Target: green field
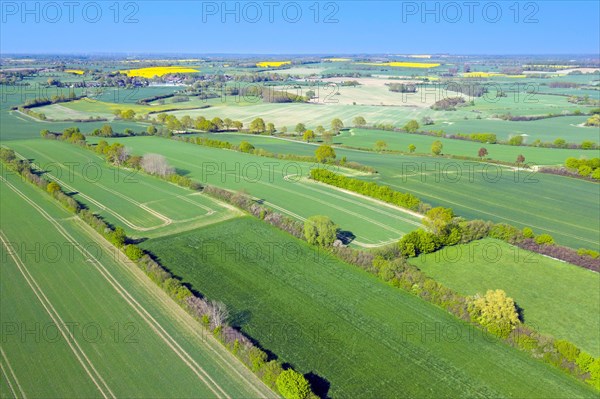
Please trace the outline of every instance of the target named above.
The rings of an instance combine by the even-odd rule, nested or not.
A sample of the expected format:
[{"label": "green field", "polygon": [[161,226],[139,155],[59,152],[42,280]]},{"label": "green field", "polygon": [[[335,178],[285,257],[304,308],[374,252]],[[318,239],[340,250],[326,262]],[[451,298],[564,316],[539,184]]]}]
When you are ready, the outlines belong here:
[{"label": "green field", "polygon": [[80,221],[58,206],[50,197],[24,182],[14,174],[6,174],[0,181],[2,196],[0,207],[2,216],[1,243],[2,266],[0,270],[2,335],[0,364],[3,372],[2,393],[14,390],[17,397],[250,397],[275,397],[272,393],[191,318],[158,288],[134,265],[115,252],[113,247]]},{"label": "green field", "polygon": [[600,151],[594,150],[561,149],[513,146],[496,144],[489,144],[411,134],[378,130],[352,129],[335,137],[333,142],[353,147],[360,147],[374,150],[376,141],[381,140],[385,141],[388,150],[408,152],[408,146],[413,143],[416,147],[415,153],[430,154],[432,142],[439,139],[443,145],[443,154],[476,157],[480,148],[485,147],[488,151],[486,158],[508,162],[515,162],[518,155],[523,155],[527,163],[534,165],[563,165],[565,160],[569,157],[582,158],[589,158],[598,157]]},{"label": "green field", "polygon": [[[471,162],[426,156],[404,156],[336,148],[338,158],[345,156],[350,160],[374,167],[380,173],[373,175],[356,177],[388,185],[397,190],[410,193],[435,206],[452,207],[457,215],[470,219],[480,219],[513,224],[520,228],[529,226],[537,233],[547,233],[552,235],[558,243],[576,248],[581,247],[599,249],[600,245],[597,239],[600,233],[597,221],[600,216],[598,205],[598,187],[597,183],[570,178],[527,171],[518,172],[510,168]],[[203,179],[202,162],[196,163],[182,160],[218,160],[225,163],[222,168],[233,169],[236,162],[249,162],[248,155],[177,142],[145,137],[118,139],[137,153],[161,152],[177,166],[190,171],[193,177]],[[220,134],[215,137],[237,142],[247,140],[256,146],[273,152],[312,155],[318,144],[310,144],[264,136]],[[277,201],[266,196],[265,191],[261,191],[266,200],[286,208],[290,200],[281,199]],[[360,234],[360,229],[348,227],[343,218],[333,219],[343,227]],[[299,210],[305,209],[310,204],[299,204]],[[577,206],[573,201],[573,193],[577,193]],[[224,183],[213,180],[214,184],[219,185]],[[252,186],[247,186],[248,191],[252,193]]]},{"label": "green field", "polygon": [[590,140],[598,143],[600,140],[600,129],[596,127],[592,127],[578,126],[584,123],[589,118],[585,116],[565,116],[563,117],[550,118],[532,121],[507,121],[496,119],[484,119],[480,120],[476,119],[462,120],[438,124],[431,126],[431,130],[442,130],[446,133],[495,133],[499,140],[507,140],[510,136],[526,134],[529,136],[525,138],[525,143],[531,143],[538,139],[544,142],[552,142],[558,138],[562,138],[570,143],[580,143],[585,140]]},{"label": "green field", "polygon": [[[443,143],[443,154],[448,155],[478,157],[479,148],[485,147],[489,152],[486,158],[508,162],[515,162],[518,155],[522,154],[530,165],[552,165],[563,164],[568,157],[583,158],[599,157],[599,150],[578,150],[512,146],[496,144],[489,144],[441,138],[400,132],[354,128],[347,131],[343,131],[333,139],[333,144],[373,150],[377,141],[382,140],[387,144],[386,150],[402,151],[408,153],[408,145],[413,143],[416,147],[416,154],[430,154],[431,146],[434,141],[439,140]],[[268,148],[274,152],[288,153],[291,149],[298,150],[293,147],[282,145],[275,147],[278,142],[269,138],[257,138],[244,134],[220,133],[216,135],[211,133],[196,135],[237,143],[246,140],[261,148]]]},{"label": "green field", "polygon": [[110,166],[101,158],[92,152],[69,144],[51,140],[30,140],[11,143],[11,147],[20,155],[31,160],[42,170],[46,171],[47,177],[56,181],[66,190],[76,193],[74,197],[111,223],[122,226],[130,236],[138,238],[158,236],[188,230],[238,215],[240,212],[220,202],[203,195],[147,175],[143,173]]},{"label": "green field", "polygon": [[[146,241],[142,245],[157,255],[163,263],[190,285],[210,298],[221,298],[232,311],[232,320],[260,344],[302,372],[316,374],[330,397],[390,397],[399,395],[410,397],[555,397],[594,396],[594,392],[559,371],[483,334],[477,329],[459,321],[448,313],[414,296],[385,284],[355,267],[347,265],[260,221],[246,216],[178,235]],[[453,330],[453,339],[448,339],[444,332]]]},{"label": "green field", "polygon": [[600,292],[598,288],[600,281],[598,273],[517,248],[493,239],[487,239],[454,247],[448,247],[436,253],[424,255],[411,262],[437,281],[466,295],[483,294],[489,289],[503,289],[524,311],[524,321],[543,333],[549,334],[557,338],[569,340],[596,357],[600,355]]},{"label": "green field", "polygon": [[[358,246],[369,247],[380,245],[394,241],[420,226],[420,216],[400,208],[381,204],[381,202],[362,196],[346,194],[339,190],[307,179],[312,164],[293,161],[285,161],[268,158],[263,158],[232,151],[203,147],[156,137],[135,137],[116,140],[131,148],[135,154],[159,153],[165,156],[172,165],[198,181],[233,190],[244,190],[261,202],[280,212],[302,221],[310,216],[324,214],[332,218],[342,229],[353,233],[356,237],[353,243]],[[342,173],[354,173],[350,170],[341,170]]]}]

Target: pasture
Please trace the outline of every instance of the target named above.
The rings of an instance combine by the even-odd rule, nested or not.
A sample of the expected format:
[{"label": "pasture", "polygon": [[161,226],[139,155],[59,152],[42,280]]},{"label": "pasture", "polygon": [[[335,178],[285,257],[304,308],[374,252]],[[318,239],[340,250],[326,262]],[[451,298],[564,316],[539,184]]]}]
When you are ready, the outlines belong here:
[{"label": "pasture", "polygon": [[11,143],[11,147],[20,155],[33,161],[40,170],[45,171],[48,178],[55,181],[65,189],[74,193],[74,197],[109,222],[123,227],[129,235],[137,238],[158,236],[187,230],[239,215],[240,212],[220,202],[198,193],[138,172],[110,166],[101,158],[92,152],[69,144],[50,140],[31,140]]},{"label": "pasture", "polygon": [[524,321],[543,333],[551,335],[559,339],[567,339],[597,358],[600,354],[600,293],[598,289],[600,277],[597,273],[515,247],[494,239],[486,239],[468,244],[445,248],[435,253],[421,256],[411,262],[435,280],[465,295],[483,294],[490,289],[502,289],[523,309]]},{"label": "pasture", "polygon": [[[219,298],[227,304],[232,313],[232,321],[256,340],[263,347],[304,373],[313,373],[318,390],[332,398],[359,397],[393,397],[400,392],[407,397],[550,397],[595,396],[591,389],[522,352],[501,343],[417,297],[387,285],[355,267],[347,265],[256,219],[240,218],[181,234],[147,241],[142,245],[159,256],[171,271],[209,298]],[[453,340],[443,334],[453,330]]]},{"label": "pasture", "polygon": [[0,364],[5,375],[3,381],[3,393],[10,389],[16,397],[135,397],[139,396],[182,397],[275,397],[272,393],[209,335],[203,334],[201,326],[181,309],[134,265],[115,252],[113,247],[80,221],[58,206],[50,197],[11,174],[6,174],[0,179],[2,224],[0,245],[2,259],[0,300],[3,328]]}]

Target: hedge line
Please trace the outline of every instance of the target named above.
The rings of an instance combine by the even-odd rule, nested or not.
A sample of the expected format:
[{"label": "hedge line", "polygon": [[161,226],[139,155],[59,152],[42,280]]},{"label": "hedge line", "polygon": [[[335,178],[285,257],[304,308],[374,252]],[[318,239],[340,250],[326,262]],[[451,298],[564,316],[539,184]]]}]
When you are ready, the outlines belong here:
[{"label": "hedge line", "polygon": [[381,200],[388,203],[412,210],[418,210],[421,202],[417,197],[409,193],[402,193],[394,190],[387,186],[348,177],[334,173],[325,169],[316,168],[311,170],[310,176],[313,180],[318,181],[355,192],[374,198]]}]

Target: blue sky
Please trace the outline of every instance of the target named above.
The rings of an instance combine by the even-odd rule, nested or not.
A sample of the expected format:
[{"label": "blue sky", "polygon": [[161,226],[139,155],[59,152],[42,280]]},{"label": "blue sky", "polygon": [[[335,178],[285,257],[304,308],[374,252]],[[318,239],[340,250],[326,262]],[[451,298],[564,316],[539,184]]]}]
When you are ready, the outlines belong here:
[{"label": "blue sky", "polygon": [[420,1],[295,1],[228,2],[224,8],[222,1],[119,1],[118,13],[113,0],[96,2],[77,1],[78,5],[70,7],[63,1],[26,3],[2,0],[1,7],[0,53],[187,53],[322,54],[394,53],[511,54],[596,54],[600,52],[599,1],[536,1],[532,2],[498,1],[458,1],[454,2]]}]

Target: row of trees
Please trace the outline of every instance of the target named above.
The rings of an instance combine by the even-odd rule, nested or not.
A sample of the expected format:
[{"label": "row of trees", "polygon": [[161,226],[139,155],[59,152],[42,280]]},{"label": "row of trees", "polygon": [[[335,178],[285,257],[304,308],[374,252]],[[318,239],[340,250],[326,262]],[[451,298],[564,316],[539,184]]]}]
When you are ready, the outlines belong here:
[{"label": "row of trees", "polygon": [[350,178],[324,169],[316,168],[311,170],[310,175],[312,179],[318,181],[365,195],[402,207],[413,210],[417,210],[421,201],[410,193],[402,193],[394,190],[387,186],[381,186],[376,183]]}]

